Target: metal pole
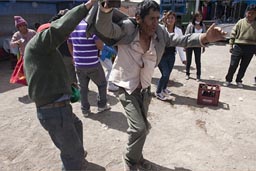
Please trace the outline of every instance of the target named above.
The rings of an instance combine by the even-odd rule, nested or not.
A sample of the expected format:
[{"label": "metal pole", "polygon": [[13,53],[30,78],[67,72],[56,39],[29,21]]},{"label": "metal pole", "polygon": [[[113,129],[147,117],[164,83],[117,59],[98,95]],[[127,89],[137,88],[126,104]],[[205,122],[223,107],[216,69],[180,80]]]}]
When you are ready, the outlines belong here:
[{"label": "metal pole", "polygon": [[241,14],[241,10],[242,2],[244,0],[241,0],[239,6],[239,18],[237,19],[241,19],[241,16],[240,18]]}]

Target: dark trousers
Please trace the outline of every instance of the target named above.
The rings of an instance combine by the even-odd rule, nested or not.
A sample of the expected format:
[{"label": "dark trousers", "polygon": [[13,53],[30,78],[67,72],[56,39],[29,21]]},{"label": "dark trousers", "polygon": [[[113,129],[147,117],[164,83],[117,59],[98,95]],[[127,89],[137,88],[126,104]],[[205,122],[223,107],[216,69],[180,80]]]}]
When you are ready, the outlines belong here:
[{"label": "dark trousers", "polygon": [[235,45],[232,52],[231,59],[227,75],[226,76],[226,81],[231,82],[238,66],[240,64],[239,70],[236,78],[236,82],[242,82],[242,78],[243,78],[249,64],[252,58],[256,51],[256,46],[254,45],[247,45],[235,44]]},{"label": "dark trousers", "polygon": [[194,50],[195,60],[197,72],[196,73],[197,77],[200,77],[201,75],[201,47],[194,47],[192,48],[187,48],[186,51],[187,64],[186,65],[186,75],[188,75],[189,77],[190,73],[190,68],[192,60],[192,53]]},{"label": "dark trousers", "polygon": [[59,107],[44,109],[37,108],[37,115],[40,122],[46,131],[47,130],[53,142],[60,151],[60,156],[65,169],[66,170],[81,170],[85,169],[86,161],[84,157],[83,136],[83,126],[81,121],[72,111],[72,105],[68,104],[63,107]]},{"label": "dark trousers", "polygon": [[157,88],[156,93],[161,93],[162,90],[166,89],[168,84],[169,78],[175,62],[175,54],[173,53],[174,54],[170,54],[167,56],[163,56],[158,66],[158,67],[160,71],[162,76],[161,77],[158,83],[158,84]]},{"label": "dark trousers", "polygon": [[129,127],[127,131],[128,135],[128,144],[127,142],[124,158],[129,164],[133,165],[139,163],[139,161],[143,158],[142,153],[143,148],[146,138],[147,135],[151,126],[147,119],[148,108],[151,100],[151,96],[150,87],[144,90],[140,89],[136,89],[132,94],[129,94],[122,88],[119,89],[119,98],[121,103],[124,108],[126,114],[128,125]]},{"label": "dark trousers", "polygon": [[90,105],[88,100],[88,96],[89,88],[88,90],[89,82],[91,80],[97,85],[99,94],[98,99],[98,103],[97,101],[98,107],[103,107],[106,105],[107,101],[107,83],[104,71],[101,64],[99,62],[98,65],[94,67],[76,68],[77,75],[80,89],[82,110],[88,110],[90,109]]}]

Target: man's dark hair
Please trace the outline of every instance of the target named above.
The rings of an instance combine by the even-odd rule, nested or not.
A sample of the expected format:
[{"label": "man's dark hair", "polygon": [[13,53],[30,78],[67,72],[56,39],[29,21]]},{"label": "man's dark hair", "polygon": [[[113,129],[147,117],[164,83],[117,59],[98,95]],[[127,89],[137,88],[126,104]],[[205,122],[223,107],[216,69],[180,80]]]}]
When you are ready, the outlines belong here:
[{"label": "man's dark hair", "polygon": [[153,0],[144,0],[138,4],[136,11],[135,16],[140,16],[142,20],[144,19],[146,15],[148,15],[150,10],[152,9],[154,11],[159,11],[160,13],[160,7],[158,3]]},{"label": "man's dark hair", "polygon": [[247,6],[246,11],[256,11],[256,4],[249,4],[251,5]]},{"label": "man's dark hair", "polygon": [[[193,17],[192,20],[192,24],[195,25],[196,18],[199,16],[203,16],[202,15],[200,12],[196,12]],[[201,20],[199,25],[202,26],[203,26],[203,21]]]}]

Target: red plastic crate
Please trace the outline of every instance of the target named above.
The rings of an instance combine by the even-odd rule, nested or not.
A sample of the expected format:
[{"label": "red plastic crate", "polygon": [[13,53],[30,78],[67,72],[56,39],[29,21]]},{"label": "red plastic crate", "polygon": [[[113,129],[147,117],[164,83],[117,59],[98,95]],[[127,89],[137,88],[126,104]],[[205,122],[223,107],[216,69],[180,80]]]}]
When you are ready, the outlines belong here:
[{"label": "red plastic crate", "polygon": [[219,85],[211,84],[205,84],[201,83],[199,84],[198,93],[197,104],[208,105],[218,106],[219,99],[220,93],[220,87]]}]

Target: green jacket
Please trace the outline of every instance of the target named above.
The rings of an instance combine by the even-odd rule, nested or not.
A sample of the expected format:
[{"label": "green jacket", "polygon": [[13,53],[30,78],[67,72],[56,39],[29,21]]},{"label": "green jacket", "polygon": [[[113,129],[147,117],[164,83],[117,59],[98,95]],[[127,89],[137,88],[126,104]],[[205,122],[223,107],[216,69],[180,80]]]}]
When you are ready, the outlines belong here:
[{"label": "green jacket", "polygon": [[69,80],[67,72],[61,55],[56,48],[65,41],[81,20],[85,18],[88,13],[88,11],[84,4],[82,4],[76,7],[75,7],[68,12],[61,18],[51,23],[50,28],[36,34],[28,43],[25,49],[24,58],[24,68],[26,77],[28,84],[28,88],[29,96],[36,104],[36,106],[41,106],[53,102],[65,94],[71,94],[71,88],[69,84]]},{"label": "green jacket", "polygon": [[230,45],[237,44],[243,44],[252,45],[256,45],[256,21],[255,21],[251,24],[249,24],[246,20],[246,18],[242,18],[244,19],[240,19],[233,28],[230,35]]}]

